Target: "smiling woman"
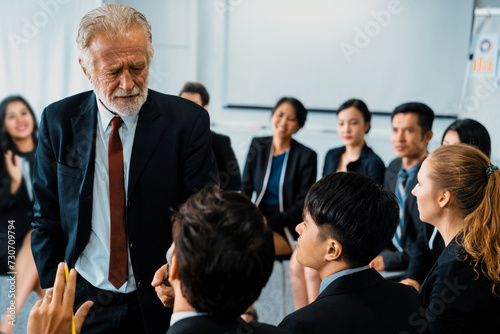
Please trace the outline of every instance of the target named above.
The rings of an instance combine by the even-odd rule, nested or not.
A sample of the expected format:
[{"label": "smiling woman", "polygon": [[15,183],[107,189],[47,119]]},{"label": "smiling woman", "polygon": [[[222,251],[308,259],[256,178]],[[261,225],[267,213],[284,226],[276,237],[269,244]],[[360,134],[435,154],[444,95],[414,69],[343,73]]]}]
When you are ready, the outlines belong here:
[{"label": "smiling woman", "polygon": [[8,272],[14,273],[12,282],[14,287],[9,294],[10,306],[15,305],[4,316],[0,325],[0,333],[12,333],[18,315],[31,292],[35,291],[42,297],[43,291],[40,287],[38,275],[33,259],[30,246],[31,226],[33,215],[33,193],[31,179],[37,143],[38,128],[33,110],[26,100],[20,96],[9,96],[0,103],[0,225],[0,274],[4,276]]},{"label": "smiling woman", "polygon": [[[270,137],[253,138],[248,154],[242,180],[242,192],[251,197],[256,192],[256,204],[264,214],[274,233],[274,242],[277,255],[291,254],[294,248],[294,240],[298,236],[295,230],[296,225],[302,221],[302,211],[306,194],[316,179],[317,161],[317,154],[309,148],[291,138],[305,124],[307,111],[299,100],[289,97],[282,97],[272,111],[271,121],[274,134]],[[293,289],[296,309],[315,299],[319,291],[319,277],[313,274],[317,283],[308,298],[305,285],[304,267],[297,263],[293,254],[290,263],[291,284]]]}]

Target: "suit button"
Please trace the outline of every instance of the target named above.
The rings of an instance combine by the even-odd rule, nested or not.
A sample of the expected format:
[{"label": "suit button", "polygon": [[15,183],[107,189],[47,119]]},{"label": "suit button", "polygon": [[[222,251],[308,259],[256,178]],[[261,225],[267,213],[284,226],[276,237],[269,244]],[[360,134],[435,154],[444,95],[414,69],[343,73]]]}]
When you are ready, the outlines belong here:
[{"label": "suit button", "polygon": [[132,206],[132,202],[130,199],[128,202],[128,205],[126,206],[131,207]]},{"label": "suit button", "polygon": [[129,248],[133,250],[136,249],[137,246],[136,243],[132,242],[130,242],[129,247],[131,247]]},{"label": "suit button", "polygon": [[142,288],[143,287],[143,283],[142,280],[139,280],[136,285],[137,285],[138,288]]}]

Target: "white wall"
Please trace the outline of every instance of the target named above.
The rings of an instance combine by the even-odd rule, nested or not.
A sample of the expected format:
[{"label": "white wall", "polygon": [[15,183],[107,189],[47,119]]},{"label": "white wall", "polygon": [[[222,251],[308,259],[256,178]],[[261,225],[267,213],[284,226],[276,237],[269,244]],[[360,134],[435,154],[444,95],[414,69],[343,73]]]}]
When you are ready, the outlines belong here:
[{"label": "white wall", "polygon": [[100,4],[100,0],[75,1],[67,0],[18,0],[14,1],[0,0],[0,99],[11,94],[19,94],[24,96],[30,103],[39,117],[44,107],[53,102],[73,94],[91,89],[89,82],[83,73],[78,62],[76,46],[75,42],[79,23],[82,16],[87,12]]},{"label": "white wall", "polygon": [[[227,85],[225,74],[226,65],[228,61],[226,53],[227,23],[227,14],[242,10],[242,3],[249,0],[110,0],[104,2],[128,4],[143,12],[151,23],[153,30],[153,42],[156,52],[150,71],[150,87],[159,91],[171,94],[177,94],[186,80],[199,81],[206,85],[211,95],[210,112],[214,130],[231,136],[234,148],[242,169],[251,137],[269,134],[270,111],[225,109]],[[47,33],[48,42],[42,43],[36,51],[31,50],[27,51],[32,58],[43,58],[55,60],[61,64],[73,64],[78,72],[75,83],[82,82],[80,90],[88,89],[85,78],[78,67],[74,47],[79,18],[69,19],[71,13],[65,14],[62,4],[59,14],[55,16],[40,30],[40,34]],[[27,61],[25,66],[36,80],[22,76],[22,83],[16,91],[29,97],[39,94],[38,90],[48,93],[36,111],[41,112],[42,106],[54,100],[75,92],[60,84],[67,73],[57,66],[50,67],[50,71],[44,71],[44,63]],[[335,114],[311,112],[305,127],[295,137],[318,152],[319,176],[321,173],[323,161],[327,149],[342,144],[335,132]],[[2,36],[8,31],[4,22],[21,25],[23,17],[30,18],[43,7],[39,4],[52,1],[67,2],[67,0],[23,0],[19,2],[1,0],[3,21],[0,25]],[[390,120],[388,116],[373,116],[372,129],[367,138],[368,143],[387,163],[394,157],[389,139],[390,135]],[[453,120],[449,119],[436,119],[434,127],[435,136],[430,145],[431,150],[439,145],[443,130]],[[481,112],[481,121],[487,123],[490,118],[499,119],[493,105]],[[5,71],[11,64],[2,50],[0,54],[0,70],[5,77]],[[12,77],[6,77],[4,86],[0,86],[0,96],[13,92],[8,83]],[[73,6],[89,6],[89,2],[82,0],[72,0]],[[244,83],[239,87],[231,87],[245,91]],[[64,41],[59,40],[60,35],[67,36]],[[6,44],[2,39],[2,48]],[[496,158],[500,156],[497,149]],[[59,50],[56,55],[53,50]]]},{"label": "white wall", "polygon": [[[199,42],[198,75],[198,80],[206,85],[211,95],[210,110],[214,130],[229,135],[242,170],[251,138],[255,136],[272,134],[269,128],[270,120],[270,111],[235,109],[225,109],[226,95],[226,83],[224,72],[226,62],[225,45],[227,30],[226,14],[239,10],[241,1],[205,0],[199,0],[198,38]],[[318,177],[322,174],[323,161],[326,151],[330,148],[342,145],[336,133],[336,118],[334,114],[313,112],[308,114],[308,119],[304,128],[296,135],[296,139],[315,150],[318,154]],[[374,115],[372,122],[372,129],[367,138],[368,144],[379,154],[387,165],[394,156],[390,140],[390,117]],[[440,145],[442,133],[447,126],[451,123],[453,119],[436,119],[434,125],[435,135],[429,146],[431,150]],[[246,86],[242,85],[241,90],[245,90]],[[262,82],[263,86],[267,82]],[[279,96],[275,96],[277,101]]]}]

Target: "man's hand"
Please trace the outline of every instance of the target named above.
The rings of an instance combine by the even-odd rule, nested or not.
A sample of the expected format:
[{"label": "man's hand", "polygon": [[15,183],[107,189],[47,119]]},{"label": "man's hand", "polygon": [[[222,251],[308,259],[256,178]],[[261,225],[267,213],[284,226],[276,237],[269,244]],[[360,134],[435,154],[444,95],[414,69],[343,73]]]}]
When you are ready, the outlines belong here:
[{"label": "man's hand", "polygon": [[407,278],[399,282],[406,285],[413,286],[418,292],[421,286],[419,282],[415,280],[410,278]]},{"label": "man's hand", "polygon": [[[56,277],[53,289],[47,289],[44,298],[35,303],[30,313],[28,321],[27,330],[27,334],[37,334],[41,333],[52,334],[70,334],[72,331],[72,314],[75,295],[76,277],[76,271],[73,269],[70,271],[67,284],[65,289],[65,264],[60,262],[57,270]],[[75,325],[76,333],[80,333],[81,328],[89,310],[93,306],[93,301],[88,301],[81,305],[75,315]]]},{"label": "man's hand", "polygon": [[173,288],[169,285],[168,280],[168,273],[167,269],[169,264],[165,264],[165,265],[159,268],[156,272],[154,276],[153,280],[151,284],[154,287],[158,297],[165,307],[173,307],[174,299],[174,292]]},{"label": "man's hand", "polygon": [[377,256],[369,265],[370,267],[375,269],[376,270],[380,272],[385,270],[385,266],[383,261],[383,257],[381,256]]}]

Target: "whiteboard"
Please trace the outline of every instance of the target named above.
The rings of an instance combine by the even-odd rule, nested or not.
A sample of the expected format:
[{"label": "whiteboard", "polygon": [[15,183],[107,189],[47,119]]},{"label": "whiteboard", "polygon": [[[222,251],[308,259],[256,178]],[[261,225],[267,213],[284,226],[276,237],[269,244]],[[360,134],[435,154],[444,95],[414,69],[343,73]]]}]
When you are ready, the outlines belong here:
[{"label": "whiteboard", "polygon": [[226,106],[273,106],[280,96],[296,96],[310,109],[335,110],[345,100],[355,97],[363,99],[372,111],[390,112],[399,104],[411,101],[420,101],[426,103],[439,115],[456,115],[466,68],[473,11],[473,0],[264,0],[239,1],[231,0],[227,11],[226,82]]}]

